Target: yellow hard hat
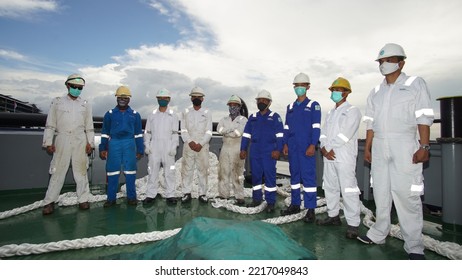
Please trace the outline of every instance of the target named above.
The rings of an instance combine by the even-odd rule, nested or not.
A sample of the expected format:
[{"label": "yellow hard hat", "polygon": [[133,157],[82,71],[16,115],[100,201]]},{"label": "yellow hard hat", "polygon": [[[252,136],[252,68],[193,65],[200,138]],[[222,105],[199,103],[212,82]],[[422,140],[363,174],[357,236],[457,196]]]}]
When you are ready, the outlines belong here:
[{"label": "yellow hard hat", "polygon": [[120,86],[117,90],[115,96],[118,97],[130,97],[132,96],[129,88],[125,86]]},{"label": "yellow hard hat", "polygon": [[336,87],[340,87],[346,89],[351,93],[352,92],[350,84],[348,80],[344,78],[340,77],[338,77],[332,84],[330,88],[329,86],[329,90],[333,91],[332,90],[332,88]]}]

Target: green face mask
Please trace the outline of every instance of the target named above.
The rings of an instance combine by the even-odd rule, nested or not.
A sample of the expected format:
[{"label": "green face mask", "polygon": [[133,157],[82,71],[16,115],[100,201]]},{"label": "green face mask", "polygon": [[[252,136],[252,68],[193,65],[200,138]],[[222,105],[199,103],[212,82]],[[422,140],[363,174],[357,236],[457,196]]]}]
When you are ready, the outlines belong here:
[{"label": "green face mask", "polygon": [[162,99],[158,99],[158,103],[160,107],[166,107],[168,105],[169,101],[167,100]]},{"label": "green face mask", "polygon": [[297,96],[301,96],[305,94],[307,90],[305,87],[299,86],[300,87],[295,87],[294,89]]},{"label": "green face mask", "polygon": [[69,94],[73,96],[74,97],[78,97],[80,95],[82,90],[80,89],[75,88],[71,87],[69,89]]},{"label": "green face mask", "polygon": [[331,100],[335,102],[336,103],[337,103],[343,99],[342,95],[343,93],[339,91],[332,91],[331,96]]}]

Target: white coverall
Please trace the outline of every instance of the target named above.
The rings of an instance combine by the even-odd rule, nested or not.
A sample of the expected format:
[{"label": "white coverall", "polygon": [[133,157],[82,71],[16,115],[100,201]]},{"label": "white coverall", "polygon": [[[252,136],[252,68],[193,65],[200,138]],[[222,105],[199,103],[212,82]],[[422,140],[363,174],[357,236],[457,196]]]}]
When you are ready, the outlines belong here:
[{"label": "white coverall", "polygon": [[[183,148],[182,171],[182,193],[185,194],[191,193],[195,166],[198,170],[199,188],[198,190],[199,196],[206,195],[208,180],[209,156],[209,141],[211,140],[213,127],[211,113],[203,107],[196,111],[192,106],[184,111],[181,123],[181,136],[184,143]],[[192,141],[201,144],[202,148],[200,152],[193,151],[188,144]]]},{"label": "white coverall", "polygon": [[86,146],[88,142],[94,148],[94,129],[91,105],[85,100],[80,97],[74,100],[67,95],[66,96],[54,98],[47,117],[42,146],[45,147],[53,145],[53,138],[56,150],[53,155],[49,171],[51,176],[46,194],[42,205],[45,205],[56,202],[60,194],[70,162],[72,164],[72,168],[74,179],[76,183],[76,191],[78,199],[78,203],[88,202],[90,192],[87,174],[87,170],[89,166],[89,160],[86,151]]},{"label": "white coverall", "polygon": [[176,184],[175,180],[176,176],[175,167],[175,157],[179,141],[178,131],[179,127],[179,120],[177,115],[172,109],[168,108],[164,113],[156,109],[149,115],[146,124],[144,137],[145,153],[148,154],[148,170],[147,197],[154,198],[158,193],[158,182],[160,166],[162,164],[164,172],[166,188],[165,197],[168,198],[175,197],[175,188]]},{"label": "white coverall", "polygon": [[430,96],[425,81],[419,77],[409,77],[402,72],[394,84],[387,84],[386,79],[378,86],[372,90],[368,98],[366,112],[364,120],[367,124],[367,129],[374,132],[372,147],[371,173],[373,185],[373,191],[376,208],[376,223],[369,229],[367,236],[376,243],[383,244],[391,228],[390,213],[393,201],[397,212],[404,241],[404,248],[407,253],[423,254],[424,248],[422,237],[423,218],[421,196],[424,192],[424,186],[422,170],[422,163],[413,164],[413,155],[419,148],[417,130],[418,124],[431,126],[434,116]]},{"label": "white coverall", "polygon": [[240,151],[241,139],[245,126],[247,122],[247,118],[243,116],[237,116],[233,121],[230,116],[226,117],[222,118],[218,124],[217,129],[218,133],[223,134],[223,144],[221,149],[219,158],[218,191],[219,196],[226,198],[229,198],[230,194],[230,189],[232,189],[236,199],[244,199],[244,190],[239,179],[243,174],[245,161],[240,159]]},{"label": "white coverall", "polygon": [[357,184],[355,173],[358,150],[358,130],[361,120],[361,113],[359,109],[346,101],[337,108],[334,108],[329,111],[321,131],[320,142],[320,148],[324,147],[327,152],[334,151],[335,155],[335,160],[330,160],[324,157],[323,186],[326,198],[328,217],[334,217],[339,215],[340,205],[340,193],[343,199],[345,217],[348,225],[358,227],[360,223],[360,202],[359,197],[360,191]]}]

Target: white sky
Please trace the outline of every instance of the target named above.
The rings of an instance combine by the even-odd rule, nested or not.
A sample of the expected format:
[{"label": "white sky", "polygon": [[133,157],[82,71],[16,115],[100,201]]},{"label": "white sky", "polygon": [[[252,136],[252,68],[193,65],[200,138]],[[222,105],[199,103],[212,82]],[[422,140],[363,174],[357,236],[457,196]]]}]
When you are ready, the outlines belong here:
[{"label": "white sky", "polygon": [[[38,42],[0,38],[0,93],[33,103],[46,113],[52,98],[66,93],[63,83],[68,74],[80,72],[88,82],[81,96],[92,102],[95,115],[100,116],[115,105],[114,92],[118,85],[127,84],[134,94],[130,105],[145,117],[157,105],[153,97],[159,88],[168,88],[172,93],[172,104],[178,111],[190,106],[189,91],[196,84],[206,91],[204,106],[211,110],[215,122],[227,114],[226,101],[233,93],[243,98],[252,113],[256,108],[254,99],[259,90],[267,88],[273,95],[272,109],[284,117],[286,105],[296,98],[291,84],[296,73],[303,72],[311,77],[311,88],[307,95],[320,103],[324,114],[333,106],[327,88],[340,75],[350,80],[353,91],[349,98],[350,103],[358,106],[364,114],[365,101],[370,90],[382,81],[375,59],[380,48],[388,42],[402,44],[408,57],[404,70],[405,74],[421,76],[426,80],[432,96],[435,111],[439,118],[439,97],[462,95],[459,82],[462,71],[462,17],[458,14],[462,9],[462,1],[454,0],[400,0],[377,1],[371,0],[327,0],[323,1],[305,0],[183,0],[161,1],[148,0],[126,1],[95,1],[106,3],[100,13],[92,10],[93,1],[84,1],[84,7],[75,1],[41,0],[36,1],[18,0],[12,1],[0,0],[0,28],[11,30],[27,24],[39,26],[52,22],[56,28],[64,28],[67,21],[57,25],[58,17],[70,12],[67,20],[79,20],[77,9],[102,23],[111,22],[106,29],[85,27],[83,35],[75,43],[63,46],[70,54],[79,52],[84,44],[88,44],[83,61],[77,60],[71,55],[58,58],[58,51],[46,52],[47,46],[43,46],[44,52],[24,51],[25,47]],[[128,10],[126,5],[145,9],[145,19],[137,9],[126,17],[110,17]],[[124,28],[137,14],[140,19],[140,24]],[[50,40],[48,48],[59,47],[59,41]],[[439,126],[435,126],[431,138],[438,137]],[[154,25],[141,24],[155,19]],[[154,32],[157,26],[166,33]],[[363,126],[359,138],[365,138]],[[95,58],[90,55],[95,48]],[[65,29],[66,34],[73,34]],[[92,41],[99,42],[93,46]]]}]

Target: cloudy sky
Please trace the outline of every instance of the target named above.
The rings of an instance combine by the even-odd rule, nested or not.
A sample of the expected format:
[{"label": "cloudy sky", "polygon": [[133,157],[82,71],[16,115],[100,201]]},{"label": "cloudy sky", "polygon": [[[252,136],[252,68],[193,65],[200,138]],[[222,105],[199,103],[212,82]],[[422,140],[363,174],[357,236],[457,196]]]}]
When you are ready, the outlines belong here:
[{"label": "cloudy sky", "polygon": [[[0,0],[0,93],[34,104],[46,113],[52,98],[66,94],[63,82],[68,75],[75,72],[83,75],[88,83],[81,95],[93,104],[94,115],[101,116],[115,105],[114,92],[119,85],[128,85],[134,93],[130,105],[144,117],[157,105],[154,96],[161,87],[172,91],[172,104],[178,112],[191,105],[188,93],[196,84],[206,91],[204,106],[210,108],[215,122],[227,114],[226,102],[230,95],[236,94],[243,98],[252,113],[256,107],[254,99],[259,90],[266,89],[274,95],[271,109],[285,117],[285,106],[295,98],[292,83],[294,76],[300,72],[308,74],[311,80],[310,98],[319,101],[324,113],[333,106],[327,89],[337,77],[342,76],[350,80],[353,91],[348,100],[363,110],[370,90],[383,80],[375,60],[380,48],[390,42],[402,44],[408,56],[404,70],[407,74],[421,76],[426,80],[432,96],[435,112],[439,118],[439,103],[436,98],[462,95],[460,84],[462,69],[462,16],[462,0],[389,0],[385,1],[365,0],[286,0],[78,0]],[[365,138],[361,130],[360,138]]]}]

